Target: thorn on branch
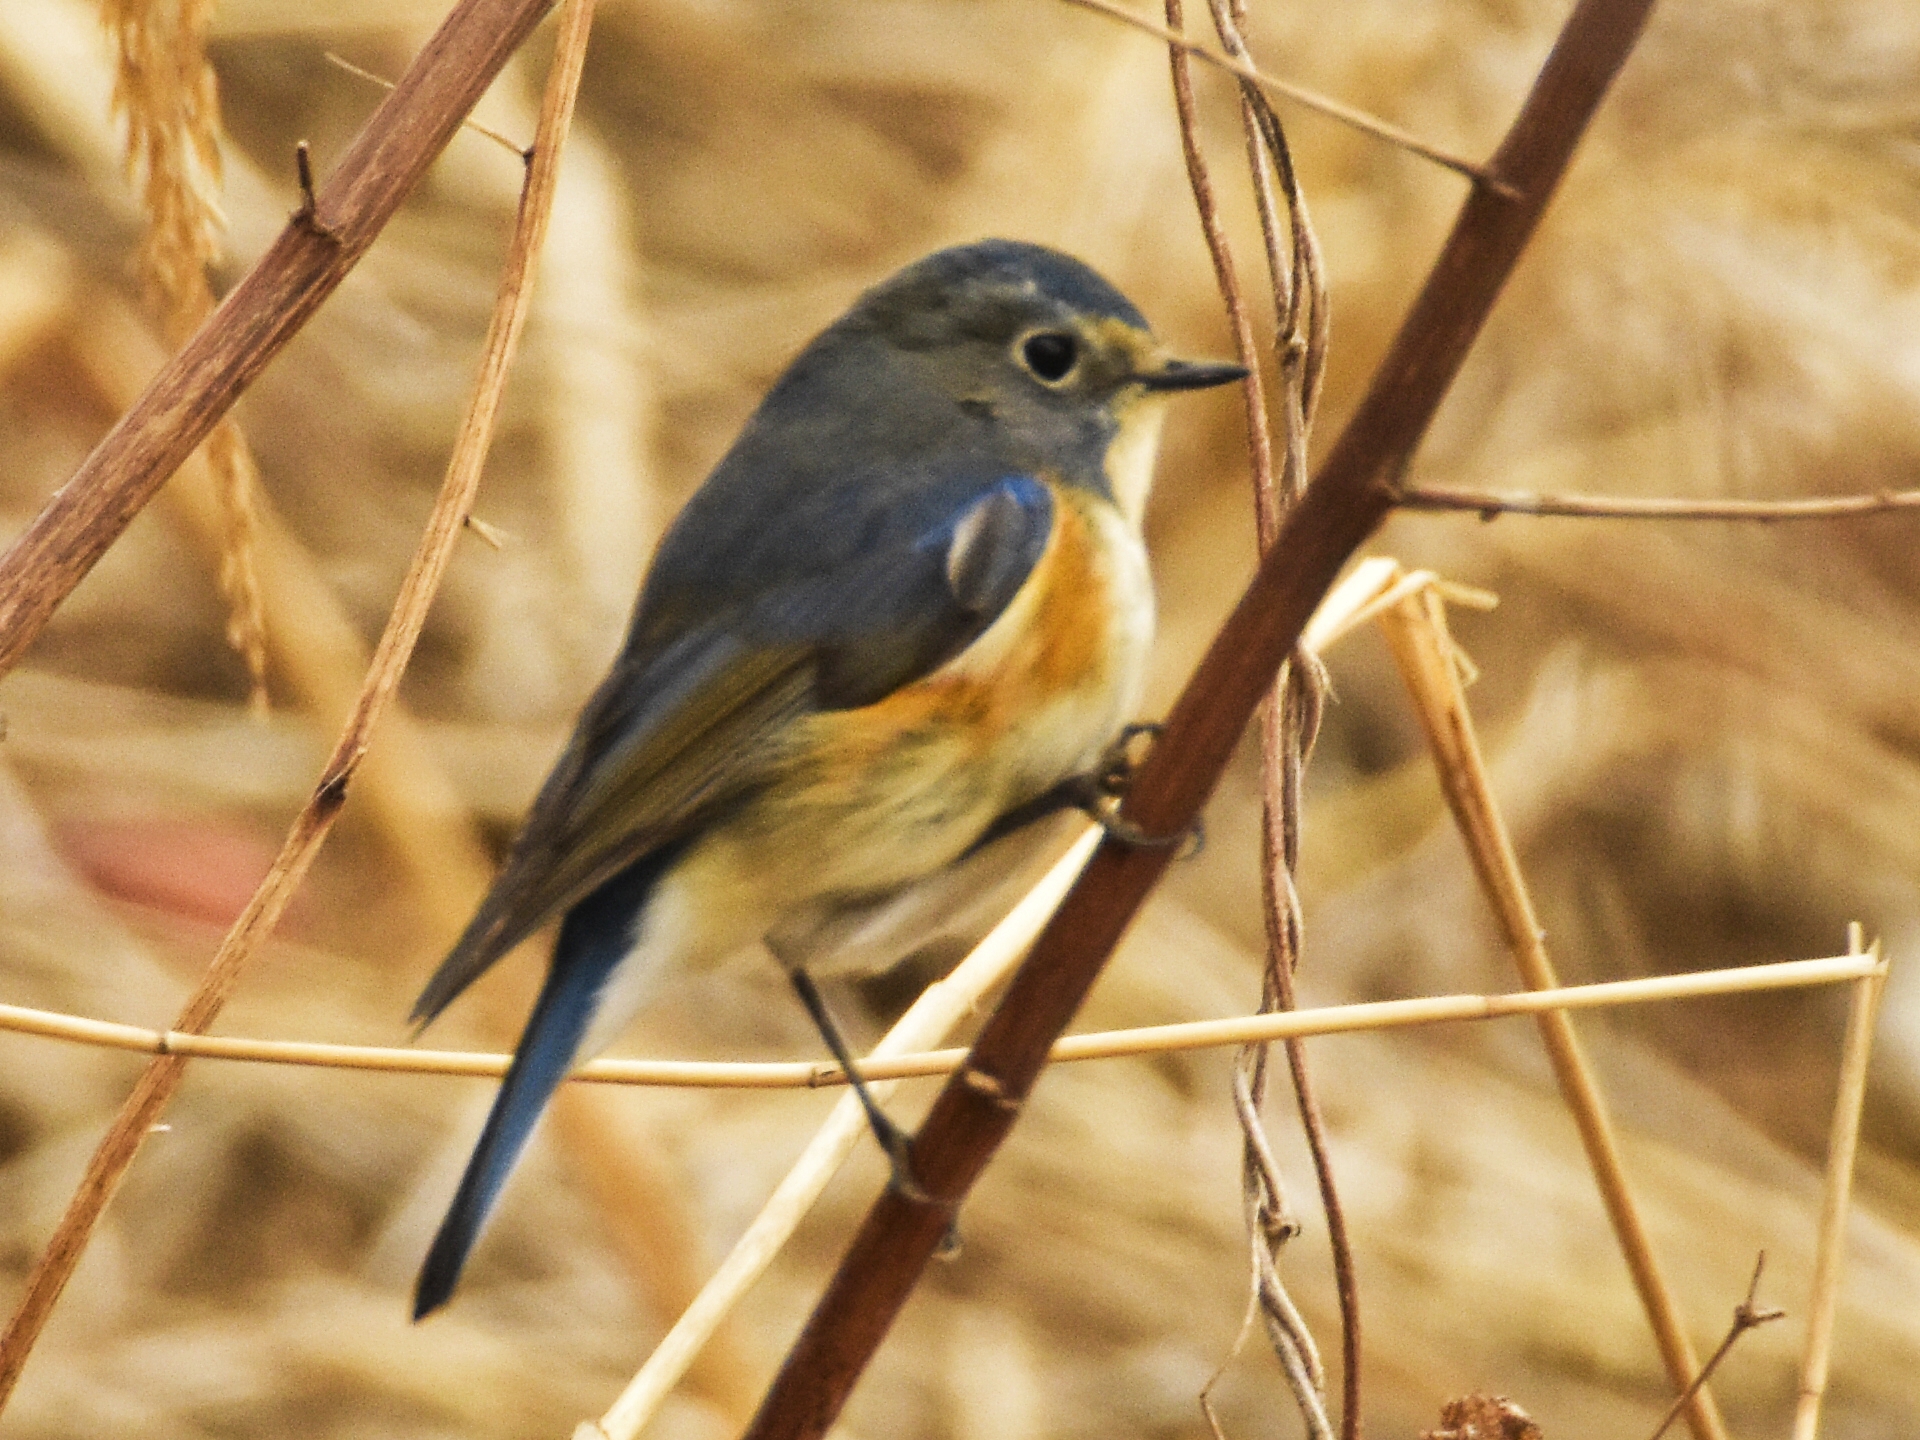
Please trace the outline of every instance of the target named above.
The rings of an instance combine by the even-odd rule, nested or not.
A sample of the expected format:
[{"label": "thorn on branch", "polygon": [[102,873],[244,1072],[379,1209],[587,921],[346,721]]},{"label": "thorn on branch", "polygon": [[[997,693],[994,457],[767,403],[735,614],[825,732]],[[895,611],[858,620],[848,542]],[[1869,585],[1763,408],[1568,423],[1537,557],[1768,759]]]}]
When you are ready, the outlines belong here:
[{"label": "thorn on branch", "polygon": [[300,203],[293,217],[295,223],[322,238],[337,242],[338,237],[335,231],[318,218],[316,197],[309,143],[301,139],[295,145],[295,160]]},{"label": "thorn on branch", "polygon": [[462,525],[474,534],[481,541],[496,551],[503,551],[512,537],[503,529],[471,514],[462,517]]}]

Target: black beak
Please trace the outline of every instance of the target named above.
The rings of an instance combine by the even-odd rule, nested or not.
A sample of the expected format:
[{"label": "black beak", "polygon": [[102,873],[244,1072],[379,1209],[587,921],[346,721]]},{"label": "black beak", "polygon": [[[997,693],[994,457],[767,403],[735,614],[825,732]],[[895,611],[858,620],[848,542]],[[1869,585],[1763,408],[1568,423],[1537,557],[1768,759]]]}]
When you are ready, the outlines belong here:
[{"label": "black beak", "polygon": [[1140,375],[1138,380],[1148,391],[1167,392],[1210,388],[1244,379],[1249,372],[1238,364],[1211,362],[1192,362],[1170,358],[1158,370]]}]

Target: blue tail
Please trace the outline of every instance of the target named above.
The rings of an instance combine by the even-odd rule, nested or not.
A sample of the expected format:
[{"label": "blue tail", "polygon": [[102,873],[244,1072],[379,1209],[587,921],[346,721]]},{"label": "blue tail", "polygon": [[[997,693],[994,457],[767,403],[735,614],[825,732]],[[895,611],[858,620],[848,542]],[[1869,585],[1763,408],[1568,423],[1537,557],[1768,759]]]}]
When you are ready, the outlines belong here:
[{"label": "blue tail", "polygon": [[575,905],[562,924],[547,978],[449,1210],[426,1257],[417,1285],[413,1316],[417,1322],[449,1300],[468,1255],[542,1112],[572,1067],[608,977],[633,946],[635,922],[656,881],[677,854],[678,846],[643,856]]}]

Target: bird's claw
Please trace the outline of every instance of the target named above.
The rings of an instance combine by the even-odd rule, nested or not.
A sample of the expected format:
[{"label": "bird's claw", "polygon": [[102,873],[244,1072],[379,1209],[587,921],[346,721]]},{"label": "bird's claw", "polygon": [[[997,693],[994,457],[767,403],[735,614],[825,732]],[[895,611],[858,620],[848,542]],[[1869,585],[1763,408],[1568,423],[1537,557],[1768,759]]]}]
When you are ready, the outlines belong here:
[{"label": "bird's claw", "polygon": [[881,1123],[874,1126],[876,1137],[888,1159],[890,1170],[890,1188],[907,1200],[917,1203],[933,1204],[933,1197],[919,1183],[914,1172],[911,1138],[883,1113]]},{"label": "bird's claw", "polygon": [[1143,736],[1158,737],[1165,727],[1154,721],[1128,724],[1103,753],[1097,767],[1080,778],[1074,802],[1113,839],[1137,848],[1187,847],[1178,858],[1185,859],[1197,854],[1204,844],[1204,829],[1198,817],[1188,829],[1171,835],[1153,835],[1120,813],[1137,767],[1132,743]]}]

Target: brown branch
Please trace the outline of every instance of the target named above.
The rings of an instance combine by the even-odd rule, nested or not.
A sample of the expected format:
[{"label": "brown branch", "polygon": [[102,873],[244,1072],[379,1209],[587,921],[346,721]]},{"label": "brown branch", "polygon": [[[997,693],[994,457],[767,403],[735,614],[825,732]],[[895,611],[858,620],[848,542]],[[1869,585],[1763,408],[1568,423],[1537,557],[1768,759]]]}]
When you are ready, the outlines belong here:
[{"label": "brown branch", "polygon": [[[529,283],[545,230],[561,148],[577,88],[593,0],[568,0],[544,101],[535,163],[529,169],[475,388],[441,491],[406,576],[354,710],[309,800],[297,817],[274,864],[225,939],[175,1023],[178,1032],[203,1033],[220,1012],[254,952],[269,936],[330,832],[379,716],[393,696],[457,541],[482,468],[506,374],[532,298]],[[0,1403],[3,1407],[106,1205],[186,1072],[186,1057],[170,1053],[151,1061],[99,1145],[65,1213],[28,1280],[26,1291],[0,1343]]]},{"label": "brown branch", "polygon": [[1757,1291],[1764,1267],[1765,1255],[1763,1250],[1758,1256],[1746,1297],[1735,1308],[1729,1330],[1716,1350],[1712,1353],[1690,1385],[1676,1398],[1648,1440],[1659,1440],[1691,1401],[1695,1393],[1704,1385],[1740,1338],[1751,1329],[1785,1317],[1787,1312],[1780,1308],[1758,1308]]},{"label": "brown branch", "polygon": [[420,53],[391,96],[380,106],[307,209],[304,205],[243,280],[158,376],[0,560],[0,675],[13,668],[58,607],[166,480],[358,261],[510,55],[554,0],[462,0]]},{"label": "brown branch", "polygon": [[[1184,832],[1221,776],[1250,717],[1343,564],[1392,508],[1391,490],[1381,480],[1405,466],[1544,209],[1588,121],[1641,32],[1653,0],[1579,0],[1491,167],[1505,187],[1477,186],[1466,202],[1434,269],[1363,400],[1184,691],[1133,783],[1127,816],[1153,835]],[[821,1435],[828,1428],[948,1229],[950,1220],[1011,1125],[1043,1065],[1049,1044],[1065,1027],[1145,897],[1172,858],[1164,848],[1133,848],[1108,839],[1010,984],[963,1067],[939,1094],[915,1142],[915,1170],[927,1199],[886,1191],[866,1219],[749,1429],[752,1440]]]},{"label": "brown branch", "polygon": [[1781,522],[1785,521],[1844,518],[1920,508],[1920,490],[1887,491],[1878,493],[1772,501],[1761,500],[1611,497],[1572,494],[1554,495],[1517,491],[1482,491],[1436,486],[1417,486],[1399,490],[1393,499],[1400,508],[1428,511],[1470,511],[1489,521],[1505,513],[1550,517]]}]

